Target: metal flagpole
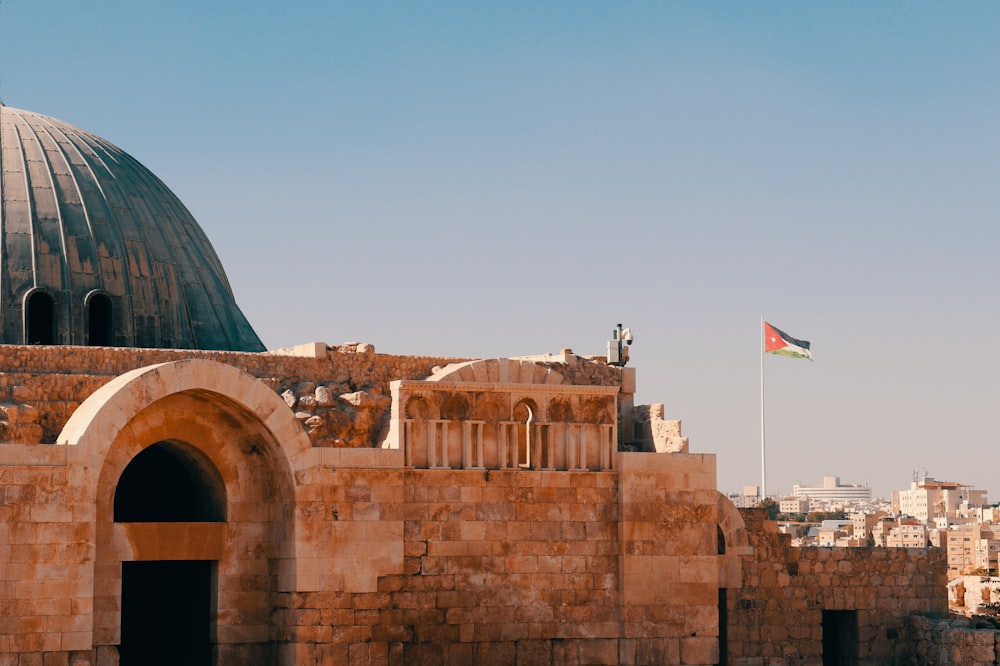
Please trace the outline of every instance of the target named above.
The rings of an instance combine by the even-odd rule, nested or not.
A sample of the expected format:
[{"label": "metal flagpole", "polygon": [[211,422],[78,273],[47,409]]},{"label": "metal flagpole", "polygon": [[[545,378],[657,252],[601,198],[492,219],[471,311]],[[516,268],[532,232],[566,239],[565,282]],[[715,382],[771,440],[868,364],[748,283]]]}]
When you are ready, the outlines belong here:
[{"label": "metal flagpole", "polygon": [[761,337],[760,354],[760,387],[761,405],[760,409],[761,441],[761,500],[766,499],[766,468],[765,435],[764,392],[764,352],[765,344],[764,321],[761,315],[760,326]]}]

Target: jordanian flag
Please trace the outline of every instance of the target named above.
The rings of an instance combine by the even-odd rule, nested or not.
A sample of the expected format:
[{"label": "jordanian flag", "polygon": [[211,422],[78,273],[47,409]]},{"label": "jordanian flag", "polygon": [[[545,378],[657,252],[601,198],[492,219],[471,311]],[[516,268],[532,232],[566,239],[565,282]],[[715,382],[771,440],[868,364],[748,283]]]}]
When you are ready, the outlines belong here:
[{"label": "jordanian flag", "polygon": [[765,351],[771,353],[796,358],[805,358],[812,359],[809,341],[795,339],[764,321]]}]

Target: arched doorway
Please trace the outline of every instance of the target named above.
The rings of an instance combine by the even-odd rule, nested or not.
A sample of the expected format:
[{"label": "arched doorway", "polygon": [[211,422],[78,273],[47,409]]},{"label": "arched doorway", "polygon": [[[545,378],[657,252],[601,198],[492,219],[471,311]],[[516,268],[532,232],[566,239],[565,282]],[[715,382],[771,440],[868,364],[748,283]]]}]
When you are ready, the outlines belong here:
[{"label": "arched doorway", "polygon": [[[212,562],[209,587],[213,594],[209,623],[214,663],[278,663],[275,610],[279,591],[299,589],[298,553],[303,544],[296,540],[296,488],[292,460],[307,460],[312,446],[298,419],[273,389],[235,367],[199,358],[134,369],[108,382],[89,397],[71,416],[55,443],[76,448],[74,470],[96,500],[94,529],[93,646],[113,654],[122,643],[122,573],[134,562]],[[176,483],[193,485],[215,510],[214,515],[186,514],[192,522],[147,522],[156,515],[115,515],[115,499],[126,469],[148,449],[186,472]],[[135,504],[119,500],[119,509]]]},{"label": "arched doorway", "polygon": [[[215,619],[217,612],[217,561],[206,559],[141,559],[122,562],[120,665],[125,666],[135,664],[150,665],[189,664],[193,666],[209,665],[214,662]],[[194,447],[177,441],[162,441],[144,449],[130,461],[121,474],[114,493],[114,523],[154,523],[153,529],[163,532],[158,538],[170,538],[171,533],[184,532],[189,523],[224,523],[226,513],[226,492],[221,477],[209,459]],[[172,554],[165,549],[158,556]]]}]

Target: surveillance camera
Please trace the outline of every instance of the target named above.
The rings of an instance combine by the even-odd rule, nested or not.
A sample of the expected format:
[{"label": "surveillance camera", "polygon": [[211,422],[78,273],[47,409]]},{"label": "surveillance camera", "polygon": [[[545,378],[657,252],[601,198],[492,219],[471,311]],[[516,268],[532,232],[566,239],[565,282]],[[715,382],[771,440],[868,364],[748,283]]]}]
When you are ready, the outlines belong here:
[{"label": "surveillance camera", "polygon": [[622,338],[628,345],[632,344],[634,339],[630,329],[626,328],[623,332]]}]

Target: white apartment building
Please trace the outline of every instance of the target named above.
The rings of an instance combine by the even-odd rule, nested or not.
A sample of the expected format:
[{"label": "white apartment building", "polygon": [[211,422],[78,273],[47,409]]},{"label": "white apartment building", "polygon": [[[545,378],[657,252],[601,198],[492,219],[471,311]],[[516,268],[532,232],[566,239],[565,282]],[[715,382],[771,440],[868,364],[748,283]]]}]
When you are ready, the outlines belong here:
[{"label": "white apartment building", "polygon": [[826,476],[823,480],[823,486],[815,486],[793,485],[792,495],[800,497],[807,497],[816,502],[831,503],[844,503],[860,501],[872,501],[872,490],[867,484],[855,485],[842,485],[838,476]]},{"label": "white apartment building", "polygon": [[986,491],[975,490],[965,484],[941,481],[926,476],[920,480],[913,481],[909,490],[897,491],[893,492],[893,504],[897,514],[910,516],[926,523],[939,518],[957,518],[961,507],[967,513],[970,507],[987,505]]}]

